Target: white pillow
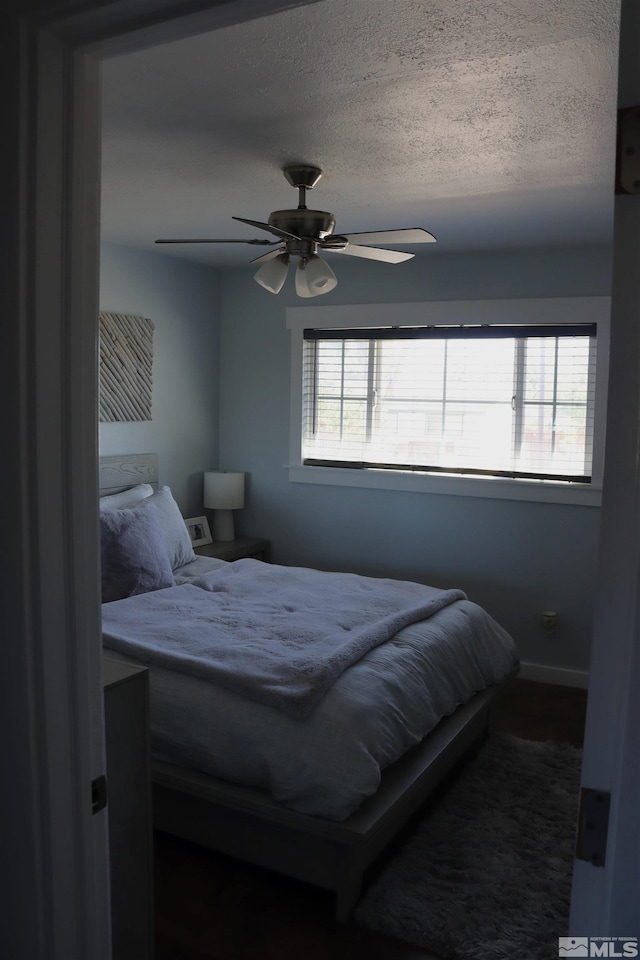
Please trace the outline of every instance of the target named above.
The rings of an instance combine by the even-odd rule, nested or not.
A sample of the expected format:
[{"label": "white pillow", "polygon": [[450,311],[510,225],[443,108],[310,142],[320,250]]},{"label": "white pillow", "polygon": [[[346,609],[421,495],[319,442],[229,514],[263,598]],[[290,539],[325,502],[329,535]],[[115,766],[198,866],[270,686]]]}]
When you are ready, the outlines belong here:
[{"label": "white pillow", "polygon": [[147,483],[142,483],[118,493],[101,497],[99,503],[101,509],[105,508],[110,509],[120,509],[132,506],[140,501],[153,495],[154,491],[152,486]]},{"label": "white pillow", "polygon": [[170,563],[173,570],[196,559],[190,536],[183,517],[169,487],[164,486],[150,496],[143,498],[136,506],[156,511],[158,515],[165,540]]}]

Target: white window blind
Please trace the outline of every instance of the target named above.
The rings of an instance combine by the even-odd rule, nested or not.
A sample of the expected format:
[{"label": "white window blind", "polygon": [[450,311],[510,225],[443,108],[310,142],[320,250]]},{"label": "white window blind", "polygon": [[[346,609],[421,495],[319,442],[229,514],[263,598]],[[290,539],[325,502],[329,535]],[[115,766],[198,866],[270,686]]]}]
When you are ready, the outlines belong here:
[{"label": "white window blind", "polygon": [[527,326],[505,325],[334,330],[305,330],[303,361],[303,461],[305,465],[429,472],[590,483],[593,446],[596,351],[596,324],[536,325]]}]

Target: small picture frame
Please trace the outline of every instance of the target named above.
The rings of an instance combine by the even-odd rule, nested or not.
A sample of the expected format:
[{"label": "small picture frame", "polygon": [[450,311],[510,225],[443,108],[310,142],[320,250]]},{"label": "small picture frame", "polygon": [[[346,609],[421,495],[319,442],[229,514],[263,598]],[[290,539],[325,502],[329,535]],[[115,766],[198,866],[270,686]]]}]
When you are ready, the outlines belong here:
[{"label": "small picture frame", "polygon": [[191,542],[193,547],[209,544],[213,542],[208,520],[205,516],[200,517],[185,519],[185,523],[190,536]]}]

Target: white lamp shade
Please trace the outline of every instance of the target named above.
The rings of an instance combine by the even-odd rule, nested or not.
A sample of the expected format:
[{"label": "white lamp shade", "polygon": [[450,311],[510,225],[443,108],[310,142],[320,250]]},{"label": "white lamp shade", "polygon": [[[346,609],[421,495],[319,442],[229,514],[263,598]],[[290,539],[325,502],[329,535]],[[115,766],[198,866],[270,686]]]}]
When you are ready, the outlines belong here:
[{"label": "white lamp shade", "polygon": [[307,261],[305,272],[309,289],[313,291],[315,295],[326,293],[334,289],[337,285],[337,279],[329,264],[318,256],[313,256]]},{"label": "white lamp shade", "polygon": [[204,484],[203,503],[206,508],[217,510],[229,510],[240,509],[244,507],[245,474],[230,472],[204,472]]},{"label": "white lamp shade", "polygon": [[328,264],[317,255],[313,255],[305,261],[301,260],[296,270],[295,281],[297,295],[304,298],[314,297],[326,293],[335,288],[337,284],[337,279]]},{"label": "white lamp shade", "polygon": [[286,279],[288,270],[289,259],[288,255],[284,254],[273,259],[266,261],[259,269],[254,276],[255,281],[270,292],[278,294],[282,288]]},{"label": "white lamp shade", "polygon": [[296,269],[295,278],[295,287],[297,296],[304,298],[309,298],[314,296],[317,294],[311,290],[308,285],[306,272],[304,263],[301,260]]}]

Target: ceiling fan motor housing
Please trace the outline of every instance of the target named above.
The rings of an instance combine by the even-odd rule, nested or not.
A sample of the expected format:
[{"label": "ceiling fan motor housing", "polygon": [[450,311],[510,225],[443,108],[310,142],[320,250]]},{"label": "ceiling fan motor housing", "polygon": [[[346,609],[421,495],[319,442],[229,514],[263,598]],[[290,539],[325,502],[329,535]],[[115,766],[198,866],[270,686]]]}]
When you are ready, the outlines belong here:
[{"label": "ceiling fan motor housing", "polygon": [[[307,209],[305,201],[306,190],[313,188],[322,177],[322,170],[318,167],[305,164],[298,164],[285,167],[283,173],[288,182],[299,190],[299,204],[297,209],[278,210],[271,213],[268,220],[269,225],[294,235],[304,241],[316,243],[331,235],[335,229],[336,223],[334,215],[328,212]],[[292,241],[287,241],[287,248],[290,253],[301,253],[293,248],[296,244]]]},{"label": "ceiling fan motor housing", "polygon": [[277,210],[271,213],[268,220],[269,225],[285,231],[299,237],[319,240],[332,234],[337,224],[334,215],[328,212],[304,209]]}]

